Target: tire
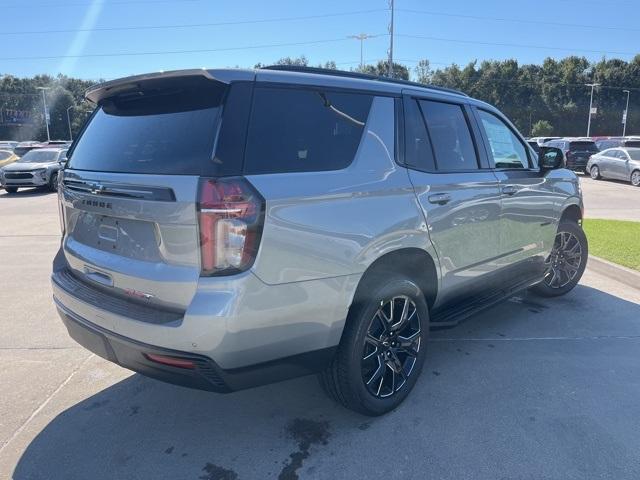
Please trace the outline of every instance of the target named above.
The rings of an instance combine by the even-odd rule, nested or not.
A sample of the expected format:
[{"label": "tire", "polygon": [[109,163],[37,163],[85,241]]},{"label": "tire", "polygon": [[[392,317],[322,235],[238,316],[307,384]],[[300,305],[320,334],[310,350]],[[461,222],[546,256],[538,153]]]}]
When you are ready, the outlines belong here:
[{"label": "tire", "polygon": [[[369,416],[377,416],[388,412],[399,406],[413,388],[424,364],[429,326],[429,314],[424,295],[418,286],[410,279],[391,273],[376,284],[358,289],[368,293],[354,303],[349,312],[340,344],[331,365],[319,375],[321,386],[330,397],[347,408]],[[391,304],[396,318],[402,318],[394,323]],[[387,317],[390,321],[386,323],[382,314]],[[405,341],[404,348],[398,339]],[[403,316],[409,320],[402,321]]]},{"label": "tire", "polygon": [[49,182],[48,189],[54,192],[58,191],[57,190],[58,184],[58,174],[59,173],[55,172],[51,175]]},{"label": "tire", "polygon": [[631,185],[636,186],[636,187],[640,186],[640,170],[634,170],[631,175],[630,180]]},{"label": "tire", "polygon": [[6,192],[9,194],[13,194],[17,193],[18,189],[18,187],[5,187]]},{"label": "tire", "polygon": [[592,179],[597,180],[601,179],[601,178],[598,166],[597,165],[593,165],[590,170],[590,175]]},{"label": "tire", "polygon": [[585,270],[588,257],[588,244],[586,236],[580,225],[571,221],[562,221],[559,225],[551,254],[545,261],[545,271],[543,281],[532,287],[532,291],[540,296],[549,297],[564,295],[573,289],[580,280]]}]

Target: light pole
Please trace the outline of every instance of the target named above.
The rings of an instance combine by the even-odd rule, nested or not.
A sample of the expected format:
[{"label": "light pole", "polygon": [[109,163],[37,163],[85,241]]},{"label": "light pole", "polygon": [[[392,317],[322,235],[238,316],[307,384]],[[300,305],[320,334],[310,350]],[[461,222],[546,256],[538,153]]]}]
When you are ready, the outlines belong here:
[{"label": "light pole", "polygon": [[47,107],[45,91],[50,89],[50,87],[38,87],[36,88],[42,91],[43,104],[44,112],[44,116],[46,127],[47,137],[47,141],[50,141],[49,120],[48,116],[49,118]]},{"label": "light pole", "polygon": [[601,85],[597,83],[592,83],[590,84],[585,84],[586,86],[590,86],[591,88],[590,102],[589,109],[589,116],[588,120],[587,135],[585,136],[589,137],[590,135],[590,129],[592,113],[593,95],[595,86],[596,87]]},{"label": "light pole", "polygon": [[70,119],[69,110],[73,108],[73,104],[66,109],[68,125],[69,135],[69,140],[73,142],[71,125]]},{"label": "light pole", "polygon": [[629,102],[630,92],[629,90],[622,90],[624,91],[622,92],[627,94],[626,107],[624,111],[623,120],[623,138],[626,134],[626,129],[628,117]]},{"label": "light pole", "polygon": [[365,33],[361,33],[357,35],[349,35],[348,38],[351,38],[356,39],[360,41],[360,69],[362,70],[364,65],[363,60],[363,46],[364,40],[368,39],[373,38],[376,36],[374,35],[370,35]]},{"label": "light pole", "polygon": [[391,12],[391,16],[389,28],[390,40],[388,55],[388,77],[392,78],[394,77],[393,70],[393,50],[394,44],[393,46],[394,38],[394,0],[389,0],[389,5]]}]

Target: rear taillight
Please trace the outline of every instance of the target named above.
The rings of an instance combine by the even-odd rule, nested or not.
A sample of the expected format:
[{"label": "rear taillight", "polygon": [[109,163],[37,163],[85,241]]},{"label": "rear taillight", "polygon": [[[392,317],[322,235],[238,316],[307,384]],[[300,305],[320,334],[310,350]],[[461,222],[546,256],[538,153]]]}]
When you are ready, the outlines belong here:
[{"label": "rear taillight", "polygon": [[261,196],[246,179],[239,177],[214,179],[201,179],[199,190],[198,208],[201,252],[201,274],[206,276],[231,274],[244,271],[251,267],[257,254],[263,225],[264,211],[264,200]]}]

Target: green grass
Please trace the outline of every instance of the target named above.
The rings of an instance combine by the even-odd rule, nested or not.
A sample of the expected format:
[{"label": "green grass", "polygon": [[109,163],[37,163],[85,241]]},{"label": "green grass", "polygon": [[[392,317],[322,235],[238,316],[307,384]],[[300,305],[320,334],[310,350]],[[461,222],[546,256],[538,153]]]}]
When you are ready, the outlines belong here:
[{"label": "green grass", "polygon": [[629,268],[640,270],[640,222],[612,220],[590,219],[586,219],[583,223],[583,227],[586,233],[589,244],[589,253],[596,256]]}]

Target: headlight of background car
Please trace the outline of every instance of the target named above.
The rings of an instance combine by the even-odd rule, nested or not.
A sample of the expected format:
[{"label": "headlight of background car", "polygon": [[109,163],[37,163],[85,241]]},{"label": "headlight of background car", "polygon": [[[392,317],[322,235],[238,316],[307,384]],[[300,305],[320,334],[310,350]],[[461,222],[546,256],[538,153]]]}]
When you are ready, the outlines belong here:
[{"label": "headlight of background car", "polygon": [[35,171],[35,174],[41,177],[42,180],[46,179],[46,169],[39,169]]}]

